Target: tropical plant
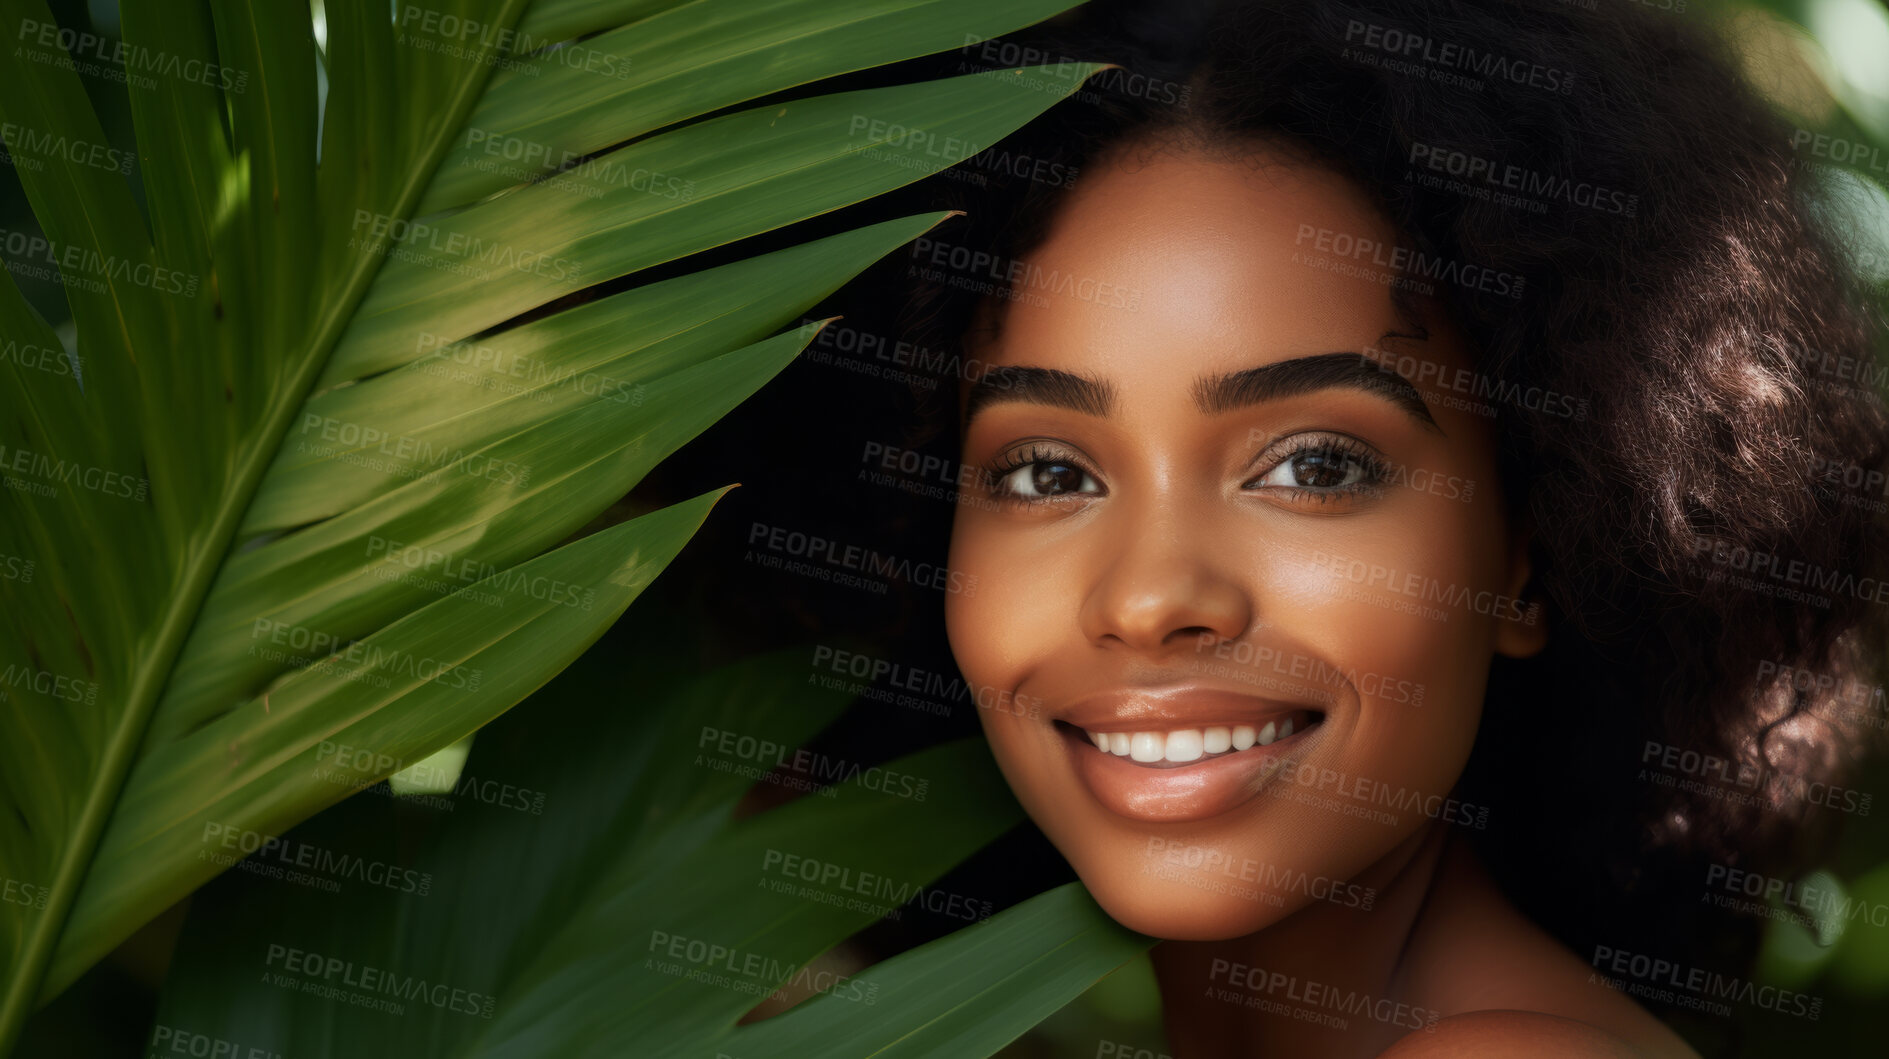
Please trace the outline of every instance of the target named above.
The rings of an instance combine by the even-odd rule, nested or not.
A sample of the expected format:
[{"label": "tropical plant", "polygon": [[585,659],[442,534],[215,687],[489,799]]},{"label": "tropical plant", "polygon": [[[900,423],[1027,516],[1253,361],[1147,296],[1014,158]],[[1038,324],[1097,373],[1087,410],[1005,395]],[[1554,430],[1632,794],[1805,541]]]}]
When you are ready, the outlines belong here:
[{"label": "tropical plant", "polygon": [[[41,0],[7,0],[10,53],[0,57],[0,129],[41,231],[3,233],[11,270],[57,277],[71,312],[70,340],[0,277],[0,740],[0,847],[1,1052],[29,1013],[139,926],[222,870],[221,839],[265,842],[355,789],[324,779],[333,746],[371,748],[374,779],[459,741],[539,688],[601,634],[689,538],[718,492],[564,543],[667,455],[752,393],[796,354],[806,332],[776,333],[858,270],[941,218],[897,219],[708,270],[686,271],[688,257],[872,197],[962,159],[1072,91],[1094,66],[1004,71],[839,94],[777,96],[798,85],[1007,32],[1072,5],[1067,0],[379,0],[126,2],[119,43],[60,27]],[[124,83],[137,149],[119,158],[88,99],[85,77]],[[577,292],[658,266],[668,278],[572,306]]]},{"label": "tropical plant", "polygon": [[[806,684],[806,650],[759,657],[701,677],[662,662],[692,653],[671,648],[654,615],[631,615],[630,650],[590,654],[476,741],[450,808],[394,797],[355,798],[296,829],[293,854],[217,879],[196,903],[165,986],[152,1040],[226,1041],[241,1054],[488,1056],[969,1056],[991,1054],[1153,943],[1114,924],[1074,882],[1001,912],[937,882],[940,874],[1023,818],[980,740],[955,741],[895,760],[777,808],[736,819],[737,801],[753,781],[743,764],[768,769],[775,754],[728,753],[717,734],[736,733],[751,746],[800,747],[838,716],[847,696]],[[822,955],[883,915],[933,918],[963,929],[863,970]],[[330,870],[340,892],[281,878],[280,864],[343,848],[354,858],[412,874],[400,885],[373,885]],[[480,783],[533,792],[509,805],[479,801]],[[765,1000],[778,1004],[822,994],[750,1025],[737,1021]],[[776,783],[799,780],[792,770],[767,774]]]}]

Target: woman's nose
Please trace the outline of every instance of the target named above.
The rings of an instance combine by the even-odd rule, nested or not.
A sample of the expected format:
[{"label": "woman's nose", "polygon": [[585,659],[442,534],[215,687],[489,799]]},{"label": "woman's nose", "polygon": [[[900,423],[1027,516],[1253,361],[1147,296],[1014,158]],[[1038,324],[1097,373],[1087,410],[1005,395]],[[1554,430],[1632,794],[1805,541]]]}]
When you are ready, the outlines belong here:
[{"label": "woman's nose", "polygon": [[1203,522],[1170,509],[1114,527],[1102,535],[1109,545],[1095,550],[1090,561],[1096,563],[1078,618],[1083,634],[1098,646],[1117,646],[1153,655],[1170,655],[1180,648],[1193,650],[1204,632],[1218,639],[1235,639],[1249,630],[1257,614],[1248,581],[1238,575],[1251,554],[1235,548],[1217,547],[1202,530]]}]

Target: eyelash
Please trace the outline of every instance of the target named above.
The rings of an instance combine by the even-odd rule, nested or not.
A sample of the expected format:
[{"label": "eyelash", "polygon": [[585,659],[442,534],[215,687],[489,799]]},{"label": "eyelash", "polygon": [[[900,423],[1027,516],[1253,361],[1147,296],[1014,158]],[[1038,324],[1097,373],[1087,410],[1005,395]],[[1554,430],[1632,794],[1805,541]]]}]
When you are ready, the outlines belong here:
[{"label": "eyelash", "polygon": [[1357,438],[1342,434],[1322,432],[1296,435],[1284,440],[1293,444],[1275,460],[1263,453],[1257,462],[1266,462],[1266,470],[1247,483],[1270,474],[1303,457],[1312,455],[1335,457],[1341,467],[1355,466],[1361,473],[1358,481],[1330,487],[1280,486],[1292,500],[1310,500],[1324,504],[1340,499],[1380,495],[1392,471],[1391,465],[1370,446]]},{"label": "eyelash", "polygon": [[1053,448],[1045,451],[1033,442],[1026,449],[1013,449],[999,456],[996,465],[988,469],[987,489],[996,499],[1027,505],[1055,502],[1072,495],[1080,496],[1093,494],[1066,494],[1048,497],[1030,497],[1021,495],[1004,486],[1006,479],[1020,469],[1043,464],[1065,464],[1081,472],[1085,481],[1095,480],[1094,472],[1083,462]]},{"label": "eyelash", "polygon": [[[1274,459],[1264,452],[1254,462],[1267,462],[1264,470],[1243,484],[1243,488],[1305,456],[1322,456],[1335,459],[1348,473],[1354,467],[1361,473],[1358,481],[1330,487],[1298,486],[1273,486],[1293,501],[1309,500],[1320,503],[1349,498],[1379,495],[1392,467],[1367,444],[1349,435],[1319,432],[1294,435],[1284,440],[1292,444]],[[997,463],[988,469],[987,490],[998,499],[1024,505],[1059,502],[1074,497],[1098,495],[1090,493],[1070,493],[1037,497],[1024,496],[1004,486],[1005,480],[1020,469],[1047,464],[1064,464],[1082,473],[1085,484],[1097,478],[1086,463],[1067,452],[1033,442],[1025,449],[1013,449],[999,456]]]}]

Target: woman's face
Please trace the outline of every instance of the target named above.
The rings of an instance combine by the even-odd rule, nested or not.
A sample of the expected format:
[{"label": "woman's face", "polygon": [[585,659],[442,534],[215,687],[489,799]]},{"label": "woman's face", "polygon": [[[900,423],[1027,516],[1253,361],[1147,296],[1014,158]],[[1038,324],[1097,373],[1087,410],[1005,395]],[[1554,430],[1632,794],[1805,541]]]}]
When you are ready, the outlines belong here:
[{"label": "woman's face", "polygon": [[984,731],[1015,794],[1114,919],[1168,939],[1214,940],[1252,933],[1317,899],[1358,906],[1360,889],[1346,886],[1429,820],[1464,821],[1474,812],[1447,800],[1475,737],[1491,654],[1538,650],[1544,630],[1528,604],[1514,602],[1527,578],[1525,549],[1504,518],[1488,413],[1463,340],[1433,311],[1424,338],[1395,310],[1385,283],[1397,234],[1351,183],[1318,168],[1221,160],[1179,146],[1125,154],[1086,170],[1038,249],[1004,268],[1018,283],[994,334],[970,350],[992,366],[965,390],[964,463],[989,472],[986,487],[968,489],[956,512],[950,562],[979,588],[947,597],[950,644],[968,681],[1041,709],[983,711]]}]

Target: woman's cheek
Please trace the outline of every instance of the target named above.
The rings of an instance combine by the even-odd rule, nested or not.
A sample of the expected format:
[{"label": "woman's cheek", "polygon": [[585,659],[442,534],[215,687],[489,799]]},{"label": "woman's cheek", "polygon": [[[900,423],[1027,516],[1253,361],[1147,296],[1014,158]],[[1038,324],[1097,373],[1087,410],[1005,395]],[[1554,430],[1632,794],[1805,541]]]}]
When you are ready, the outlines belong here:
[{"label": "woman's cheek", "polygon": [[1066,553],[1023,550],[1028,537],[988,524],[996,516],[984,512],[960,513],[956,521],[948,557],[949,568],[977,586],[975,593],[947,593],[945,598],[947,632],[952,652],[968,682],[997,692],[1014,691],[1030,674],[1033,664],[1061,648],[1060,638],[1076,635],[1075,616],[1080,586],[1066,565]]},{"label": "woman's cheek", "polygon": [[[994,694],[1015,691],[1024,670],[1023,661],[1031,648],[1023,639],[1033,626],[1023,612],[1031,603],[1029,594],[1044,590],[1019,587],[1018,580],[982,546],[988,539],[961,516],[953,535],[948,562],[951,570],[975,581],[979,588],[975,594],[947,593],[945,597],[947,635],[952,654],[967,684]],[[994,745],[1011,743],[1022,734],[1028,719],[1000,711],[979,710],[980,720]]]},{"label": "woman's cheek", "polygon": [[1339,766],[1356,783],[1373,790],[1378,783],[1424,796],[1448,794],[1464,767],[1478,726],[1492,643],[1492,617],[1473,604],[1479,599],[1494,605],[1496,585],[1484,565],[1452,545],[1466,539],[1466,526],[1437,526],[1421,534],[1336,537],[1323,548],[1307,549],[1307,563],[1292,581],[1298,637],[1346,674],[1346,693],[1358,704]]}]

